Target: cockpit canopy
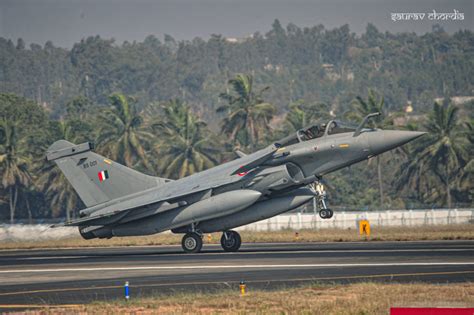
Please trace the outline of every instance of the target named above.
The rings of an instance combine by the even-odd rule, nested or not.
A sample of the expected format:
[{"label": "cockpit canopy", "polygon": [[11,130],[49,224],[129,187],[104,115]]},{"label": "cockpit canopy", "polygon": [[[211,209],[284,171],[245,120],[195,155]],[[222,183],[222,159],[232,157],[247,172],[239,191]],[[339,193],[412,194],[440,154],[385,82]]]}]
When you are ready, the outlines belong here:
[{"label": "cockpit canopy", "polygon": [[349,123],[336,120],[332,120],[328,123],[314,124],[304,128],[297,130],[296,133],[289,136],[277,142],[283,146],[291,145],[300,142],[308,141],[309,140],[322,137],[326,135],[332,135],[341,133],[354,132],[358,127]]},{"label": "cockpit canopy", "polygon": [[357,128],[357,125],[351,124],[351,123],[334,120],[329,123],[329,125],[327,134],[329,135],[343,133],[351,132],[355,132]]}]

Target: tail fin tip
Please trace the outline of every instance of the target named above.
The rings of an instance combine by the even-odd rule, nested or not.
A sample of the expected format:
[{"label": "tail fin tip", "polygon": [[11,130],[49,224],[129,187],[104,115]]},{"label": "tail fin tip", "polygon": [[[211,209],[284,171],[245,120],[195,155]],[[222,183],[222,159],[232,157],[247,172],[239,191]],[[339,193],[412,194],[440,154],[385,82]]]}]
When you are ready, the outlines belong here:
[{"label": "tail fin tip", "polygon": [[51,145],[48,149],[46,155],[46,159],[49,161],[53,161],[63,157],[70,156],[89,151],[93,149],[94,147],[93,143],[87,142],[77,145],[74,144],[65,140],[58,140]]}]

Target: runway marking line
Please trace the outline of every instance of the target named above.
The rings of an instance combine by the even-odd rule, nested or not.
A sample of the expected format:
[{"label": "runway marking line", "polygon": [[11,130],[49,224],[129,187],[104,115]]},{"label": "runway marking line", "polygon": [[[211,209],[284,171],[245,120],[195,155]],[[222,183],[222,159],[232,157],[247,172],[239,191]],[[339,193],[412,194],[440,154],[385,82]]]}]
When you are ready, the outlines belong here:
[{"label": "runway marking line", "polygon": [[[304,281],[306,282],[311,281],[330,280],[351,279],[372,278],[397,277],[420,276],[443,275],[466,274],[472,274],[474,271],[455,271],[451,272],[441,272],[419,273],[388,274],[363,275],[357,276],[339,276],[333,277],[303,278],[284,279],[266,280],[253,280],[245,281],[249,283],[276,282],[293,281]],[[49,289],[23,291],[0,293],[0,296],[8,296],[26,294],[71,291],[91,290],[110,289],[122,289],[124,286],[97,286],[95,287],[69,288]],[[131,285],[130,288],[155,287],[162,287],[174,285],[192,285],[215,284],[224,283],[228,281],[210,281],[206,282],[191,282],[177,283],[145,284],[135,286]]]},{"label": "runway marking line", "polygon": [[[394,249],[378,250],[374,249],[360,250],[343,250],[345,249],[337,250],[292,250],[266,251],[260,251],[256,252],[250,251],[242,251],[238,253],[242,256],[249,255],[262,255],[271,253],[272,254],[290,253],[294,254],[317,253],[360,253],[401,252],[399,253],[408,252],[455,252],[474,251],[474,248],[440,248],[436,249]],[[37,260],[70,259],[78,259],[92,257],[85,255],[79,256],[38,256],[13,258],[17,260]],[[181,253],[158,253],[154,254],[152,253],[151,255],[161,256],[159,257],[168,256],[181,256]],[[206,255],[221,255],[224,253],[218,252],[205,252],[200,254],[201,256]],[[150,256],[150,252],[142,254],[132,254],[135,256]],[[229,255],[233,255],[236,253],[226,253]]]},{"label": "runway marking line", "polygon": [[42,269],[20,269],[0,270],[0,274],[23,273],[44,273],[51,272],[55,273],[62,272],[99,271],[120,271],[125,270],[129,271],[144,270],[188,270],[211,269],[252,269],[275,268],[317,268],[340,267],[373,267],[396,266],[450,266],[454,265],[457,266],[474,265],[474,262],[414,262],[410,263],[396,262],[391,263],[360,263],[346,264],[342,263],[328,264],[286,264],[252,265],[208,265],[198,266],[194,265],[176,266],[149,266],[127,267],[94,267],[72,268]]}]

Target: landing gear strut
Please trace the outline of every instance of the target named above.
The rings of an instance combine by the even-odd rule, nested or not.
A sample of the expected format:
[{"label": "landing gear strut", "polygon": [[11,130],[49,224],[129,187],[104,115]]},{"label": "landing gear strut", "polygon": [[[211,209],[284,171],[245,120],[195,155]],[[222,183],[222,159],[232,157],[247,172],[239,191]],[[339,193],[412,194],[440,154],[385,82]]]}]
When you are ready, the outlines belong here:
[{"label": "landing gear strut", "polygon": [[333,211],[327,207],[325,200],[326,200],[326,192],[323,185],[319,182],[318,182],[316,183],[315,183],[313,188],[316,193],[316,201],[320,209],[319,214],[322,219],[329,219],[333,217]]},{"label": "landing gear strut", "polygon": [[241,245],[241,239],[240,234],[236,232],[231,230],[229,231],[224,231],[221,238],[221,245],[225,252],[237,252]]},{"label": "landing gear strut", "polygon": [[202,236],[196,232],[189,232],[183,236],[182,243],[182,247],[185,252],[190,253],[199,253],[202,248],[203,243],[202,238]]}]

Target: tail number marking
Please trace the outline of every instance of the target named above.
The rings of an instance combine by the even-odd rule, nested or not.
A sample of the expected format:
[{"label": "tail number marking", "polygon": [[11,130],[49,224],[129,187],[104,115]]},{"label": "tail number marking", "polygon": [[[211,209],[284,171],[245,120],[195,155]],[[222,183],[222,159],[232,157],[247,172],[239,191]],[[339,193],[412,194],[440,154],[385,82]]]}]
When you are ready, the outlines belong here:
[{"label": "tail number marking", "polygon": [[82,164],[83,168],[86,169],[90,167],[97,166],[97,161],[93,161],[89,162],[86,162]]}]

